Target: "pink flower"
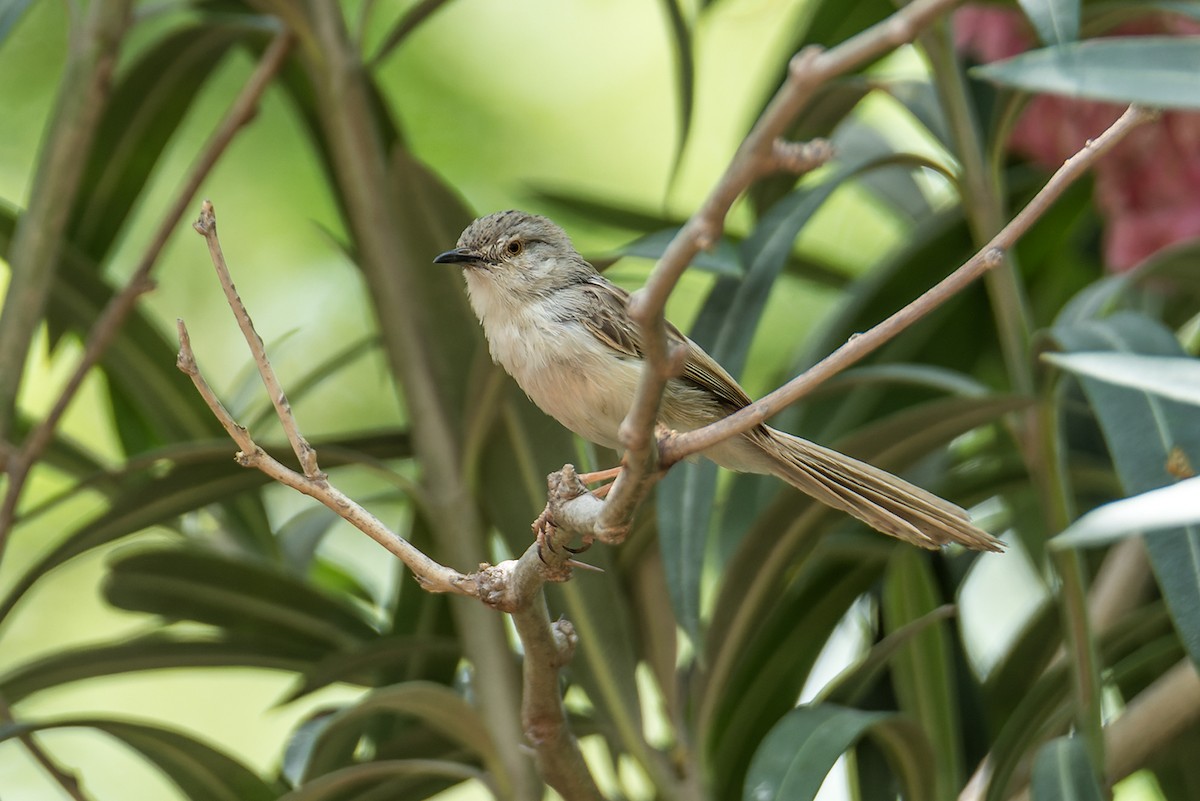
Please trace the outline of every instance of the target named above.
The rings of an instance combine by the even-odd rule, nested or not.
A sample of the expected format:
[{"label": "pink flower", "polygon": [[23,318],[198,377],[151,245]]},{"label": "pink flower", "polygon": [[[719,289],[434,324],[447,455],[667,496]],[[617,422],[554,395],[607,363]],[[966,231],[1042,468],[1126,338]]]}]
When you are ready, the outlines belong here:
[{"label": "pink flower", "polygon": [[[1135,130],[1095,166],[1097,205],[1106,222],[1104,253],[1108,268],[1117,272],[1132,268],[1166,246],[1200,236],[1200,137],[1200,113],[1170,111],[1156,123]],[[1050,169],[1056,169],[1088,139],[1098,135],[1122,112],[1122,107],[1112,104],[1045,95],[1031,99],[1014,129],[1009,144],[1010,150]],[[962,7],[954,18],[956,46],[984,62],[1009,57],[1035,45],[1033,34],[1024,16],[1015,9],[988,7]],[[1200,24],[1185,18],[1156,13],[1113,32],[1117,35],[1162,34],[1194,34],[1200,31]]]}]

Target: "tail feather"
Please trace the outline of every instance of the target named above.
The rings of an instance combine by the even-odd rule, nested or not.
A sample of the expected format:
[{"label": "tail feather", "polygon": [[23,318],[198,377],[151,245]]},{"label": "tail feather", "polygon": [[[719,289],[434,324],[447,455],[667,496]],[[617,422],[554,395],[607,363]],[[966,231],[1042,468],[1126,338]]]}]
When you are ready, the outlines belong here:
[{"label": "tail feather", "polygon": [[765,427],[751,436],[763,451],[771,457],[771,472],[820,501],[848,513],[880,531],[923,548],[936,549],[952,541],[975,550],[1002,551],[1002,546],[997,540],[971,523],[969,516],[962,508],[880,469],[809,441]]}]

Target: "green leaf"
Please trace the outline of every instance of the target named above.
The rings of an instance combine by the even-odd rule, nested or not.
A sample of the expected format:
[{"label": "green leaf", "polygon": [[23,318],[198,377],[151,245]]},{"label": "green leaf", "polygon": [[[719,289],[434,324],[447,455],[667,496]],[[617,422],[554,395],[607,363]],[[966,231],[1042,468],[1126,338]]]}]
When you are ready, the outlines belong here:
[{"label": "green leaf", "polygon": [[428,661],[449,662],[451,666],[456,665],[461,657],[461,645],[454,638],[432,636],[426,637],[401,635],[384,637],[360,644],[351,650],[333,652],[316,664],[308,666],[297,685],[280,703],[289,703],[337,682],[346,682],[368,686],[380,686],[389,682],[384,677],[402,677],[413,664]]},{"label": "green leaf", "polygon": [[431,682],[407,682],[376,690],[331,717],[315,741],[305,774],[307,780],[345,766],[347,756],[352,756],[367,724],[381,716],[415,718],[439,733],[460,744],[482,759],[484,764],[501,784],[505,775],[497,753],[477,710],[451,689]]},{"label": "green leaf", "polygon": [[[721,276],[741,276],[744,272],[738,250],[733,240],[723,236],[712,250],[700,251],[689,265],[694,268],[714,273]],[[668,245],[678,233],[680,228],[676,226],[651,232],[620,249],[620,255],[644,258],[656,260],[660,258]]]},{"label": "green leaf", "polygon": [[0,725],[0,742],[25,734],[54,729],[90,728],[107,734],[138,753],[165,774],[187,798],[193,801],[273,801],[283,792],[280,787],[269,784],[237,760],[190,737],[171,730],[143,724],[105,719],[80,718],[43,722],[27,722],[18,724]]},{"label": "green leaf", "polygon": [[[743,278],[719,278],[700,313],[690,336],[733,376],[740,375],[769,294],[792,249],[797,235],[835,190],[852,177],[894,162],[891,155],[846,165],[816,187],[797,190],[776,203],[742,245],[742,260],[748,265]],[[680,624],[697,645],[701,647],[700,595],[704,561],[708,546],[718,470],[706,463],[685,463],[670,471],[658,487],[657,520],[660,546],[673,605]]]},{"label": "green leaf", "polygon": [[[1181,455],[1188,464],[1200,464],[1200,408],[1136,390],[1082,376],[1080,382],[1098,420],[1125,492],[1132,495],[1176,483],[1169,466]],[[1180,635],[1193,661],[1200,665],[1200,525],[1149,534],[1145,539],[1154,570]],[[1149,318],[1130,312],[1121,312],[1101,321],[1054,327],[1053,334],[1066,350],[1074,352],[1106,350],[1155,356],[1183,357],[1183,351],[1171,332]]]},{"label": "green leaf", "polygon": [[360,609],[270,565],[198,550],[162,547],[137,551],[114,559],[104,587],[107,600],[119,608],[161,615],[169,619],[193,620],[269,641],[287,643],[317,656],[373,639],[379,635]]},{"label": "green leaf", "polygon": [[[935,792],[930,798],[953,799],[962,782],[961,714],[957,704],[956,679],[951,661],[950,639],[943,624],[923,631],[902,648],[893,662],[892,681],[901,710],[915,719],[929,738],[935,754],[934,780]],[[896,548],[890,560],[882,594],[882,611],[887,631],[893,632],[928,615],[942,603],[927,555],[910,548]]]},{"label": "green leaf", "polygon": [[1200,525],[1200,476],[1101,506],[1082,516],[1051,540],[1050,547],[1059,549],[1073,547],[1089,547],[1106,544],[1129,535],[1182,527]]},{"label": "green leaf", "polygon": [[1076,737],[1061,737],[1048,742],[1039,750],[1034,763],[1031,781],[1032,801],[1101,801],[1106,797],[1099,785],[1095,770],[1088,755],[1087,748],[1081,739]]},{"label": "green leaf", "polygon": [[[181,515],[262,487],[271,481],[264,473],[239,467],[233,461],[234,444],[224,439],[172,446],[149,454],[120,470],[97,477],[120,487],[120,494],[112,499],[107,509],[71,533],[23,574],[0,603],[0,621],[4,618],[29,589],[45,574],[74,557],[154,525],[169,523]],[[407,456],[412,452],[405,432],[369,432],[347,438],[315,442],[313,446],[325,455],[322,461],[325,468],[351,463],[358,458],[391,458]],[[287,460],[290,456],[290,448],[266,448],[271,455]],[[274,540],[264,518],[262,536]],[[76,490],[88,488],[94,481],[86,480],[77,485]]]},{"label": "green leaf", "polygon": [[695,88],[695,59],[692,40],[692,32],[678,0],[661,0],[670,25],[671,39],[675,56],[678,100],[678,135],[675,155],[673,160],[670,183],[678,172],[688,139],[693,115]]},{"label": "green leaf", "polygon": [[[436,777],[460,781],[475,779],[486,784],[488,777],[482,772],[470,766],[446,760],[424,759],[400,759],[375,761],[335,770],[306,783],[301,787],[282,796],[278,801],[345,801],[346,792],[353,789],[363,790],[364,786],[381,787],[389,780],[399,778]],[[409,797],[390,790],[386,797],[399,799]]]},{"label": "green leaf", "polygon": [[1200,84],[1194,78],[1200,71],[1200,37],[1145,36],[1097,39],[1055,46],[1029,52],[1010,59],[971,69],[975,76],[1017,89],[1119,103],[1131,103],[1162,108],[1200,108]]},{"label": "green leaf", "polygon": [[817,697],[818,701],[835,704],[858,705],[886,668],[907,643],[936,623],[952,619],[957,611],[953,605],[945,604],[891,632],[878,642],[856,663],[844,671],[822,689]]},{"label": "green leaf", "polygon": [[267,640],[255,637],[216,637],[209,635],[189,636],[166,632],[155,632],[119,643],[94,645],[57,651],[38,659],[16,666],[0,677],[0,692],[11,704],[41,690],[91,678],[152,670],[185,667],[250,667],[294,671],[306,669],[312,664],[311,649],[286,640]]},{"label": "green leaf", "polygon": [[[746,534],[724,573],[708,636],[708,660],[715,673],[714,685],[721,686],[723,671],[745,650],[747,643],[760,630],[763,617],[776,603],[786,578],[817,545],[819,535],[830,527],[845,521],[845,517],[797,492],[785,492]],[[1025,404],[1023,399],[993,398],[951,398],[927,403],[864,428],[848,441],[838,443],[846,453],[893,471],[925,455],[951,439]],[[889,544],[882,534],[875,538],[882,544]]]},{"label": "green leaf", "polygon": [[101,120],[68,231],[73,244],[97,262],[102,262],[149,183],[150,176],[179,125],[195,105],[195,99],[231,49],[250,34],[245,28],[218,24],[211,19],[164,35],[143,52],[135,63],[120,74]]},{"label": "green leaf", "polygon": [[715,798],[732,798],[743,784],[755,754],[768,732],[792,709],[827,641],[859,597],[878,581],[894,544],[877,537],[864,543],[857,538],[855,547],[832,552],[829,546],[836,538],[827,538],[813,556],[794,567],[797,577],[775,595],[771,608],[759,618],[754,633],[743,641],[726,678],[711,689],[712,710],[706,705],[701,711],[699,729],[706,735]]},{"label": "green leaf", "polygon": [[1037,32],[1040,40],[1046,45],[1058,45],[1074,41],[1079,37],[1080,15],[1080,0],[1019,0],[1021,7]]},{"label": "green leaf", "polygon": [[1140,390],[1184,403],[1200,405],[1200,358],[1148,355],[1110,352],[1084,352],[1067,354],[1043,353],[1041,359],[1074,374],[1094,378],[1111,384]]},{"label": "green leaf", "polygon": [[870,735],[881,745],[906,789],[906,799],[933,799],[932,752],[920,731],[895,713],[870,712],[824,704],[795,709],[779,722],[766,737],[756,753],[747,776],[742,797],[744,801],[806,801],[813,799],[836,760],[864,736]]}]

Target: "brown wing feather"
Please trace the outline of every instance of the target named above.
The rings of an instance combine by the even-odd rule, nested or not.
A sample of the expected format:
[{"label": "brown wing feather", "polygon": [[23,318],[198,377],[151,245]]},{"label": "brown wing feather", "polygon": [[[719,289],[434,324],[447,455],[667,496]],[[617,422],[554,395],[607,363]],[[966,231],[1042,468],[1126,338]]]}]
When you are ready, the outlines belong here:
[{"label": "brown wing feather", "polygon": [[[629,292],[602,278],[596,278],[583,286],[594,301],[589,307],[594,313],[584,319],[584,324],[598,340],[622,356],[641,359],[644,355],[640,332],[630,319],[628,313]],[[732,412],[751,403],[751,399],[730,375],[712,358],[671,324],[666,322],[668,339],[675,343],[683,343],[687,348],[687,355],[681,380],[687,381],[711,393],[724,406]]]}]

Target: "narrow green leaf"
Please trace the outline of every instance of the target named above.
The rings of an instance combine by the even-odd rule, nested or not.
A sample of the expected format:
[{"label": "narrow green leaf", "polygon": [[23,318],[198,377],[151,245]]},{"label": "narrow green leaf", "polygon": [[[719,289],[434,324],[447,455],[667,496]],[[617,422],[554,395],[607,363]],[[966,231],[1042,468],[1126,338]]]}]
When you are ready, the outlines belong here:
[{"label": "narrow green leaf", "polygon": [[[700,251],[691,263],[691,267],[724,276],[741,276],[744,271],[735,242],[723,236],[712,250]],[[651,232],[620,249],[620,255],[658,260],[665,251],[667,246],[679,232],[680,228],[676,226]]]},{"label": "narrow green leaf", "polygon": [[691,29],[678,0],[661,0],[663,7],[668,19],[673,49],[676,63],[678,126],[676,150],[672,165],[670,183],[678,173],[688,139],[692,121],[695,90],[695,62]]},{"label": "narrow green leaf", "polygon": [[321,775],[344,766],[342,761],[348,745],[352,746],[358,742],[366,724],[380,715],[416,718],[441,734],[457,742],[482,759],[486,767],[497,777],[505,776],[498,760],[498,755],[476,710],[459,695],[447,687],[429,682],[407,682],[371,692],[357,702],[332,716],[317,738],[308,765],[307,777]]},{"label": "narrow green leaf", "polygon": [[316,664],[307,667],[298,684],[280,703],[289,703],[337,682],[345,682],[374,687],[389,683],[386,677],[402,676],[411,663],[421,661],[451,662],[451,666],[456,665],[461,657],[461,645],[451,637],[417,637],[400,635],[384,637],[359,644],[351,650],[333,652]]},{"label": "narrow green leaf", "polygon": [[1088,755],[1087,749],[1082,740],[1076,737],[1061,737],[1048,742],[1039,750],[1034,763],[1031,782],[1032,801],[1101,801],[1107,796],[1101,791],[1095,770]]},{"label": "narrow green leaf", "polygon": [[[23,574],[0,602],[0,621],[4,618],[29,589],[45,574],[74,557],[154,525],[167,524],[183,514],[264,486],[271,480],[259,471],[238,467],[232,460],[234,445],[224,439],[172,446],[146,455],[122,470],[98,476],[97,480],[115,483],[121,490],[104,511],[71,533]],[[314,442],[314,446],[324,455],[323,466],[327,468],[351,462],[359,457],[390,458],[408,456],[411,452],[408,436],[402,432],[372,432],[341,439]],[[289,459],[290,448],[273,447],[266,450],[279,458]],[[261,535],[274,541],[264,519]],[[93,484],[93,480],[84,480],[75,489],[85,489]]]},{"label": "narrow green leaf", "polygon": [[[962,783],[962,746],[960,740],[961,721],[957,701],[956,679],[951,662],[949,638],[943,624],[929,628],[911,639],[893,661],[892,682],[902,711],[914,718],[928,737],[935,753],[935,794],[929,798],[952,800]],[[886,629],[891,632],[922,618],[942,604],[927,555],[910,548],[896,548],[889,563],[882,594],[882,609]]]},{"label": "narrow green leaf", "polygon": [[[721,686],[723,670],[745,650],[748,641],[760,630],[762,617],[775,605],[786,578],[815,548],[820,534],[846,517],[796,492],[784,492],[746,535],[724,573],[709,633],[709,663],[715,667],[714,687]],[[854,438],[836,444],[846,452],[888,470],[896,470],[927,454],[954,437],[985,424],[1026,403],[1022,399],[1002,398],[951,398],[924,404],[857,431]],[[873,535],[883,546],[889,543],[882,535]]]},{"label": "narrow green leaf", "polygon": [[161,615],[169,619],[194,620],[266,640],[283,641],[309,647],[315,655],[374,639],[378,634],[360,609],[270,565],[193,549],[151,547],[118,557],[111,564],[104,590],[108,601],[119,608]]},{"label": "narrow green leaf", "polygon": [[[455,783],[472,779],[487,783],[487,775],[468,765],[444,760],[422,759],[399,759],[374,761],[333,771],[306,783],[301,787],[282,796],[278,801],[345,801],[347,791],[369,787],[379,787],[389,780],[398,778],[435,777],[450,779]],[[400,799],[407,797],[390,790],[388,797]]]},{"label": "narrow green leaf", "polygon": [[1169,486],[1160,488],[1101,506],[1082,516],[1051,540],[1050,547],[1059,549],[1073,547],[1091,547],[1106,544],[1129,535],[1200,525],[1200,476]]},{"label": "narrow green leaf", "polygon": [[[1125,492],[1132,495],[1176,483],[1170,465],[1179,460],[1191,465],[1200,464],[1200,408],[1140,391],[1082,376],[1080,382],[1098,420]],[[1145,537],[1152,565],[1180,635],[1193,661],[1200,665],[1200,526],[1191,526],[1150,534]],[[1053,334],[1066,350],[1074,352],[1107,350],[1155,356],[1183,357],[1183,351],[1171,332],[1150,318],[1131,312],[1121,312],[1101,321],[1054,327]]]},{"label": "narrow green leaf", "polygon": [[[894,161],[891,156],[843,166],[826,181],[815,187],[796,190],[774,206],[742,245],[742,259],[747,266],[744,278],[720,278],[710,293],[690,336],[735,377],[740,375],[769,294],[792,249],[797,235],[833,192],[848,179]],[[659,539],[668,585],[677,618],[697,646],[702,647],[700,609],[703,566],[708,547],[718,470],[708,463],[684,463],[668,473],[658,488],[657,517]]]},{"label": "narrow green leaf", "polygon": [[847,669],[822,689],[817,698],[819,702],[847,705],[857,705],[904,646],[916,636],[936,623],[952,619],[956,613],[956,607],[947,603],[891,632],[876,644],[856,663]]},{"label": "narrow green leaf", "polygon": [[251,667],[292,671],[304,670],[312,665],[311,647],[284,639],[270,640],[251,636],[241,637],[190,636],[163,632],[155,632],[120,643],[93,645],[54,652],[44,657],[18,665],[0,677],[0,692],[11,704],[41,690],[91,678],[152,670],[185,667]]},{"label": "narrow green leaf", "polygon": [[836,760],[865,735],[877,738],[906,789],[906,798],[929,799],[934,797],[931,777],[932,753],[921,732],[898,715],[884,712],[870,712],[827,705],[796,708],[774,727],[759,747],[746,779],[742,801],[807,801],[813,799]]},{"label": "narrow green leaf", "polygon": [[1025,53],[1010,59],[974,68],[971,72],[981,78],[1025,91],[1046,93],[1119,103],[1131,103],[1164,108],[1200,108],[1200,84],[1194,78],[1200,70],[1200,38],[1190,37],[1147,36],[1095,39],[1050,47]]},{"label": "narrow green leaf", "polygon": [[1019,0],[1021,7],[1037,32],[1040,40],[1047,45],[1058,45],[1074,41],[1079,37],[1080,14],[1080,0]]},{"label": "narrow green leaf", "polygon": [[0,741],[30,733],[55,729],[90,728],[104,733],[125,744],[163,772],[187,798],[193,801],[274,801],[282,792],[282,788],[267,783],[239,761],[190,737],[171,730],[143,724],[113,720],[80,718],[40,722],[28,722],[0,726]]},{"label": "narrow green leaf", "polygon": [[775,595],[772,606],[759,618],[755,631],[743,640],[724,681],[710,698],[715,706],[702,708],[699,729],[707,734],[715,798],[732,798],[743,785],[756,750],[773,726],[793,708],[830,636],[860,597],[878,582],[893,544],[881,541],[869,542],[854,553],[830,553],[826,547],[837,535],[825,539],[814,555],[793,567],[797,577]]},{"label": "narrow green leaf", "polygon": [[1148,355],[1110,352],[1084,352],[1067,354],[1043,353],[1041,359],[1072,373],[1097,379],[1107,383],[1139,390],[1184,403],[1200,405],[1200,358]]},{"label": "narrow green leaf", "polygon": [[139,201],[158,160],[186,115],[194,106],[193,101],[232,47],[248,37],[247,29],[208,20],[201,24],[191,25],[167,34],[141,53],[137,61],[119,75],[98,131],[84,176],[78,203],[73,211],[68,235],[73,244],[97,262],[103,261],[133,207]]}]

